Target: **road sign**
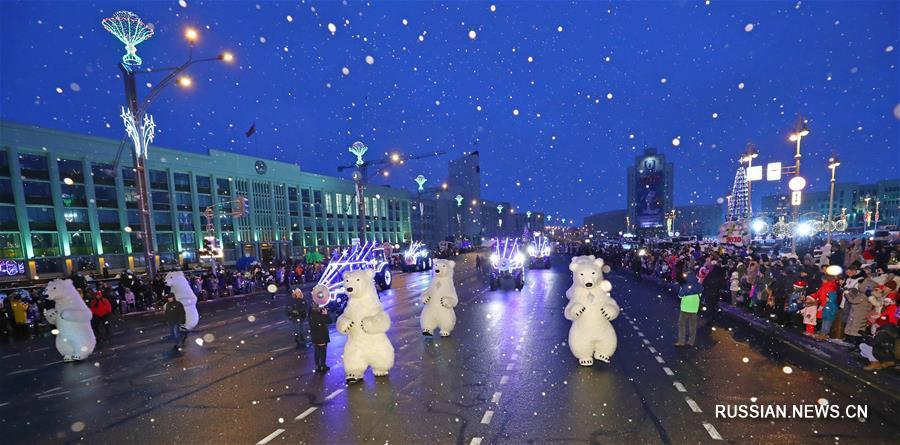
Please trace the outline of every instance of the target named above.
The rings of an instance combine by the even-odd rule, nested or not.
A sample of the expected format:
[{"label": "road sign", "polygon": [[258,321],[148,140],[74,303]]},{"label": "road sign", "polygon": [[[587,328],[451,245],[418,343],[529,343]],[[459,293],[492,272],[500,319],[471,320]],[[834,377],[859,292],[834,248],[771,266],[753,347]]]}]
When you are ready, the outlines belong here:
[{"label": "road sign", "polygon": [[797,206],[801,205],[802,199],[802,191],[793,191],[791,197],[791,203],[793,206]]},{"label": "road sign", "polygon": [[781,179],[782,167],[782,162],[775,162],[767,164],[767,172],[766,177],[767,181],[778,181]]},{"label": "road sign", "polygon": [[762,166],[752,166],[747,169],[747,175],[748,181],[758,181],[763,179],[763,173]]}]

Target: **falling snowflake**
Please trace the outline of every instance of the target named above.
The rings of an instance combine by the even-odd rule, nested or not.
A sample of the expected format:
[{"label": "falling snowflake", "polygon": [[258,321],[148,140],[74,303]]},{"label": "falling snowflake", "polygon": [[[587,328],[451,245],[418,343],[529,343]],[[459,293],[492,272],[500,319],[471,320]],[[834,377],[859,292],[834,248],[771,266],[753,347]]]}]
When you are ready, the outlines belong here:
[{"label": "falling snowflake", "polygon": [[561,25],[557,27],[557,32],[561,32],[559,33],[563,32],[563,28]]},{"label": "falling snowflake", "polygon": [[61,94],[63,93],[63,89],[59,87],[58,87],[54,90],[58,93]]},{"label": "falling snowflake", "polygon": [[750,23],[747,23],[744,28],[745,32],[749,32],[753,31],[754,27],[754,24]]},{"label": "falling snowflake", "polygon": [[341,69],[343,75],[345,76],[349,75],[350,71],[348,67],[343,67],[342,70]]},{"label": "falling snowflake", "polygon": [[402,23],[404,26],[408,26],[408,20],[404,18],[403,20],[402,18]]},{"label": "falling snowflake", "polygon": [[886,47],[884,51],[887,53],[889,53],[893,51],[894,49],[895,48],[891,45],[890,45]]},{"label": "falling snowflake", "polygon": [[[482,111],[482,108],[479,104],[477,107],[476,105],[476,110],[478,111]],[[900,107],[899,105],[898,107]]]},{"label": "falling snowflake", "polygon": [[737,86],[737,88],[741,90],[744,89],[745,85],[743,82],[740,82]]},{"label": "falling snowflake", "polygon": [[477,34],[475,30],[470,30],[468,33],[468,37],[473,40],[475,40],[477,36]]},{"label": "falling snowflake", "polygon": [[680,145],[680,137],[675,137],[677,138],[673,138],[671,142],[673,146],[677,147],[678,146]]},{"label": "falling snowflake", "polygon": [[534,58],[531,56],[530,55],[527,59],[528,62],[531,63],[533,62]]},{"label": "falling snowflake", "polygon": [[794,371],[793,370],[790,366],[784,366],[782,369],[782,371],[786,374],[790,374]]},{"label": "falling snowflake", "polygon": [[249,315],[247,318],[248,322],[254,322],[256,321],[256,317],[253,315]]},{"label": "falling snowflake", "polygon": [[286,18],[287,21],[289,22],[293,22],[293,17],[291,15],[287,15]]},{"label": "falling snowflake", "polygon": [[69,84],[70,89],[75,92],[77,92],[81,90],[80,84],[73,82]]},{"label": "falling snowflake", "polygon": [[714,119],[718,118],[718,113],[714,113],[716,112],[712,113],[712,118]]},{"label": "falling snowflake", "polygon": [[328,23],[327,26],[328,29],[331,34],[333,35],[335,34],[337,29],[335,24],[333,23]]},{"label": "falling snowflake", "polygon": [[610,92],[606,94],[606,98],[609,100],[612,100],[613,98],[613,94]]},{"label": "falling snowflake", "polygon": [[179,0],[178,3],[180,7],[185,8],[188,6],[186,1],[184,0]]},{"label": "falling snowflake", "polygon": [[519,114],[519,110],[514,108],[512,112],[514,116],[518,116]]},{"label": "falling snowflake", "polygon": [[667,82],[667,78],[664,77],[660,79],[660,83],[662,84],[666,84]]},{"label": "falling snowflake", "polygon": [[368,54],[365,58],[366,63],[369,65],[371,65],[375,63],[375,60],[373,56],[369,55]]},{"label": "falling snowflake", "polygon": [[[80,421],[75,421],[70,427],[71,431],[75,432],[79,432],[83,431],[85,427],[85,423]],[[182,0],[183,3],[184,0]]]},{"label": "falling snowflake", "polygon": [[496,5],[492,4],[491,6],[490,4],[490,11],[492,12],[496,12]]},{"label": "falling snowflake", "polygon": [[266,37],[262,36],[260,37],[259,38],[259,42],[265,44],[267,41]]}]

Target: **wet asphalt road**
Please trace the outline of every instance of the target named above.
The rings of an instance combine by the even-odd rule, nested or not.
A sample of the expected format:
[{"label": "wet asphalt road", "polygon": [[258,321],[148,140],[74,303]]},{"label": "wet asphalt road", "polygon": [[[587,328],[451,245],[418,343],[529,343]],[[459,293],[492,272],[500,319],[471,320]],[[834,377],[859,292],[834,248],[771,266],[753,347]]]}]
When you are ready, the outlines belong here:
[{"label": "wet asphalt road", "polygon": [[[613,295],[625,310],[615,322],[620,344],[611,364],[580,368],[565,344],[570,323],[563,318],[564,292],[572,281],[563,259],[557,259],[552,270],[529,270],[525,289],[518,293],[509,284],[492,293],[474,271],[474,254],[457,258],[458,325],[451,338],[424,338],[419,330],[417,298],[430,282],[430,272],[397,275],[393,289],[382,294],[382,301],[394,321],[389,334],[396,350],[396,365],[388,378],[376,380],[368,371],[364,382],[346,389],[339,357],[346,337],[332,332],[327,376],[313,374],[312,350],[294,348],[292,324],[284,313],[288,297],[235,299],[200,307],[202,319],[183,356],[174,357],[160,316],[128,318],[119,325],[114,340],[101,344],[85,364],[62,364],[50,338],[0,347],[0,429],[3,443],[276,444],[334,443],[453,444],[523,443],[672,444],[727,443],[812,443],[863,444],[896,443],[900,435],[895,404],[867,387],[826,369],[726,321],[713,325],[702,320],[697,347],[688,351],[673,348],[678,302],[654,285],[612,274]],[[814,404],[824,402],[840,405],[859,404],[868,406],[868,419],[808,420],[756,420],[715,418],[716,404]]]}]

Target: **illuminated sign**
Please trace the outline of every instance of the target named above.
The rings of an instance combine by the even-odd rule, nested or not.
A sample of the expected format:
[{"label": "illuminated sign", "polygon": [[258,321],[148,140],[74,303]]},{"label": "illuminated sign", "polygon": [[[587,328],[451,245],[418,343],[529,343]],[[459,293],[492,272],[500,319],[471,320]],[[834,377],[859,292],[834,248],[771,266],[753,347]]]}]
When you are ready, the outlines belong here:
[{"label": "illuminated sign", "polygon": [[762,166],[752,166],[747,169],[747,175],[748,181],[758,181],[763,179],[763,171]]},{"label": "illuminated sign", "polygon": [[767,181],[778,181],[781,179],[782,167],[782,162],[775,162],[767,164],[767,175],[766,177]]},{"label": "illuminated sign", "polygon": [[25,263],[17,261],[9,260],[0,260],[0,276],[10,276],[25,275]]},{"label": "illuminated sign", "polygon": [[802,192],[800,191],[793,191],[791,197],[791,203],[793,206],[797,206],[801,205],[802,199]]}]

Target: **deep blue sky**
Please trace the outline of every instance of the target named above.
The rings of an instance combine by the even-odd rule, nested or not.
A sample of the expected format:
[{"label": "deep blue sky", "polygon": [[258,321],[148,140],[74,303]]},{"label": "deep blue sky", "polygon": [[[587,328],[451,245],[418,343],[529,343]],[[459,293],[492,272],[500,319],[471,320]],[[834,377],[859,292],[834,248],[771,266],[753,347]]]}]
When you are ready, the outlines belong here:
[{"label": "deep blue sky", "polygon": [[[805,173],[816,191],[827,187],[826,157],[834,151],[842,157],[839,179],[860,182],[900,176],[899,78],[900,24],[897,1],[815,2],[742,2],[704,1],[607,3],[509,2],[478,2],[204,2],[188,0],[143,2],[0,2],[0,82],[3,119],[120,139],[124,133],[118,111],[124,97],[116,65],[124,47],[100,26],[101,19],[128,8],[156,27],[156,35],[137,50],[147,67],[172,65],[186,58],[183,28],[191,24],[202,32],[195,52],[210,56],[226,49],[236,53],[236,65],[206,64],[194,68],[195,87],[189,92],[171,88],[151,107],[158,126],[157,144],[187,150],[222,149],[301,164],[304,170],[333,175],[337,164],[353,161],[345,148],[359,138],[375,152],[447,150],[454,156],[476,148],[482,152],[485,197],[513,201],[520,210],[537,209],[578,220],[587,213],[624,207],[626,168],[645,145],[659,147],[676,165],[676,203],[712,203],[731,187],[737,158],[749,139],[759,146],[762,161],[790,161],[792,146],[785,138],[801,114],[813,132],[804,142]],[[421,172],[437,183],[446,173],[446,157],[396,168],[387,183],[413,188],[412,178]],[[248,140],[243,133],[255,121],[258,133]]]}]

